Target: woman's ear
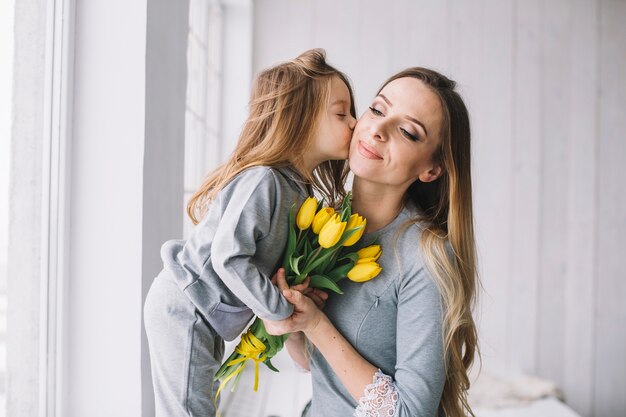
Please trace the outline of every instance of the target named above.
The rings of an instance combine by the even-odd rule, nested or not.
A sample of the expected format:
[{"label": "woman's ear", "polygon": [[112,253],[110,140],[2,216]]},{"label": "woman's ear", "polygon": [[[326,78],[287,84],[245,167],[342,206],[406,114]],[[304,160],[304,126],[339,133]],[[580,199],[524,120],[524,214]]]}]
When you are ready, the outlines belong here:
[{"label": "woman's ear", "polygon": [[438,178],[440,177],[443,172],[443,168],[440,163],[435,163],[432,168],[427,171],[422,172],[418,177],[421,182],[426,183],[434,181]]}]

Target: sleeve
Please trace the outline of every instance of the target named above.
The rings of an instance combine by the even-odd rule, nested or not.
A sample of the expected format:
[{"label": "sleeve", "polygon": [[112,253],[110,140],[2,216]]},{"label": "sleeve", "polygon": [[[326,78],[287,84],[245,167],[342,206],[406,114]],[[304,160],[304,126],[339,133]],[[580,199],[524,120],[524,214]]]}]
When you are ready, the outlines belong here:
[{"label": "sleeve", "polygon": [[373,383],[368,386],[359,402],[355,416],[390,416],[401,417],[424,416],[437,416],[445,379],[445,368],[442,335],[442,307],[439,291],[426,269],[421,268],[417,273],[405,279],[400,285],[398,300],[396,355],[396,364],[394,378],[379,371],[375,374]]},{"label": "sleeve", "polygon": [[[278,185],[271,170],[264,170],[256,173],[235,185],[227,201],[222,208],[222,217],[216,229],[212,246],[211,261],[213,268],[227,287],[261,319],[280,320],[287,318],[292,314],[293,308],[272,283],[269,277],[262,274],[254,263],[253,257],[256,253],[257,241],[264,239],[276,239],[271,227],[272,223],[271,216],[277,203]],[[281,251],[285,243],[276,241],[276,246]]]},{"label": "sleeve", "polygon": [[373,377],[373,383],[368,385],[365,389],[364,394],[361,398],[353,416],[356,417],[396,416],[398,399],[398,392],[391,377],[378,370]]}]

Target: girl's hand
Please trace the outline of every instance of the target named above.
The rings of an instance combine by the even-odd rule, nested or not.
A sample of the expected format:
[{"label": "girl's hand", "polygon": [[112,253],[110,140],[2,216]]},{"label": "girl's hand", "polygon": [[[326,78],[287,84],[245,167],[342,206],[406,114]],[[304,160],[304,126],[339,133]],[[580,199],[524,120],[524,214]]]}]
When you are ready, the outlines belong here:
[{"label": "girl's hand", "polygon": [[300,284],[289,287],[286,282],[285,272],[284,268],[280,268],[272,278],[271,282],[282,290],[289,289],[297,291],[313,300],[319,309],[323,309],[328,296],[328,295],[325,291],[318,289],[309,287],[310,282],[310,278],[308,277]]}]

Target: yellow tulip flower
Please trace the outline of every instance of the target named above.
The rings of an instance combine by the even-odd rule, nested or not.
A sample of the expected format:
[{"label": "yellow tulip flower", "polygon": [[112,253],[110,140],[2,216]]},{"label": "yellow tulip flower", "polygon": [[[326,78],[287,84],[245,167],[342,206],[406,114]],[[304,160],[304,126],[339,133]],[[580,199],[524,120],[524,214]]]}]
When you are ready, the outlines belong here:
[{"label": "yellow tulip flower", "polygon": [[303,203],[300,208],[297,214],[296,219],[296,224],[300,230],[304,230],[308,229],[313,221],[317,207],[318,203],[317,199],[314,197],[308,197]]},{"label": "yellow tulip flower", "polygon": [[356,282],[365,282],[370,280],[377,276],[382,270],[378,263],[371,261],[372,262],[358,263],[346,274],[349,280]]},{"label": "yellow tulip flower", "polygon": [[357,254],[359,258],[358,263],[362,263],[362,261],[370,260],[375,261],[381,256],[382,250],[380,245],[373,245],[360,249]]},{"label": "yellow tulip flower", "polygon": [[364,232],[366,224],[366,219],[359,215],[355,213],[350,216],[346,229],[347,230],[353,229],[357,227],[362,226],[362,228],[352,234],[343,244],[345,247],[354,245],[362,236]]},{"label": "yellow tulip flower", "polygon": [[324,248],[329,248],[335,245],[340,239],[346,227],[346,222],[341,222],[339,214],[335,214],[322,228],[320,231],[318,239],[320,246]]},{"label": "yellow tulip flower", "polygon": [[334,209],[329,207],[321,208],[314,217],[312,225],[312,229],[315,234],[319,234],[322,228],[331,218],[335,213]]}]

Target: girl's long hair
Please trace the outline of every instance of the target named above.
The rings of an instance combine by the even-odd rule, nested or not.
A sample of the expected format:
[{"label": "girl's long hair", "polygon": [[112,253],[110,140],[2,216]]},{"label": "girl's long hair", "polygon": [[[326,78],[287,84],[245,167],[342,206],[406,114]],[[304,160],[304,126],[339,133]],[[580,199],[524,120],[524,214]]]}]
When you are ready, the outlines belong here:
[{"label": "girl's long hair", "polygon": [[414,67],[406,69],[387,80],[383,86],[398,78],[410,77],[420,80],[434,92],[440,100],[443,114],[441,143],[433,156],[434,161],[439,163],[443,169],[442,175],[433,182],[425,183],[418,180],[409,187],[406,198],[420,208],[421,216],[414,220],[425,227],[420,241],[427,265],[432,273],[441,293],[444,307],[443,318],[443,341],[446,365],[446,377],[441,403],[446,416],[452,417],[474,415],[467,401],[467,391],[470,385],[468,373],[478,349],[477,329],[471,312],[475,306],[478,281],[473,219],[470,154],[470,125],[468,112],[462,99],[455,89],[455,82],[436,72],[425,68]]},{"label": "girl's long hair", "polygon": [[249,112],[236,146],[228,161],[210,173],[188,202],[187,213],[195,225],[205,216],[210,202],[223,187],[245,169],[256,166],[291,166],[297,169],[314,188],[329,202],[339,201],[345,195],[344,184],[348,171],[347,161],[327,161],[318,166],[311,175],[304,167],[303,156],[311,145],[320,117],[326,109],[329,98],[332,77],[337,76],[345,83],[349,91],[351,103],[350,111],[353,117],[356,117],[352,88],[346,76],[326,62],[325,51],[321,49],[313,49],[303,53],[295,59],[264,70],[256,78],[253,85],[249,106]]}]

